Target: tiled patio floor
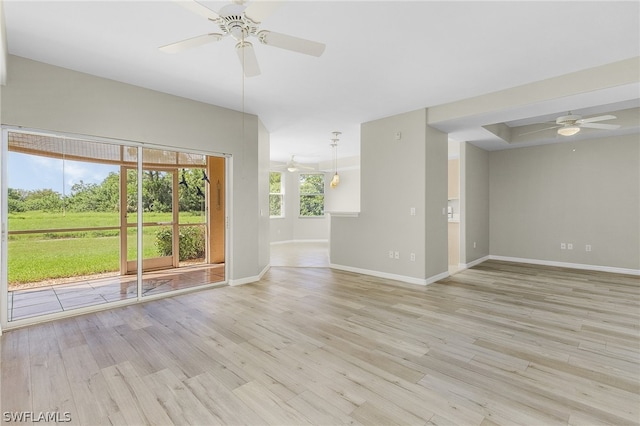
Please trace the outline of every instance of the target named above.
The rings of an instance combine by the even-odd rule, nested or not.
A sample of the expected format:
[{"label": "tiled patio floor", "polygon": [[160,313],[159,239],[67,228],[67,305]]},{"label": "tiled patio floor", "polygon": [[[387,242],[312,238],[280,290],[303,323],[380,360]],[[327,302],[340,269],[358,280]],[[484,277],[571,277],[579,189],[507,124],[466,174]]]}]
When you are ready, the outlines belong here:
[{"label": "tiled patio floor", "polygon": [[[29,289],[8,291],[8,320],[11,321],[111,302],[136,297],[136,276],[114,276],[105,278],[87,279],[77,283],[61,284]],[[143,273],[142,294],[144,296],[224,281],[224,264],[217,265],[200,265]]]}]

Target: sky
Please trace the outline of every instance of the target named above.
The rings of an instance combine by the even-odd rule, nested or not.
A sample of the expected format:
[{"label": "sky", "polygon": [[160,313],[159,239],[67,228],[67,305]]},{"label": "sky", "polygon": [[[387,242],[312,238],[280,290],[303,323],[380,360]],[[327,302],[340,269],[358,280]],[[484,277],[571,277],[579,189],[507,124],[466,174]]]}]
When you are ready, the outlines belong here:
[{"label": "sky", "polygon": [[119,166],[65,160],[63,165],[63,160],[45,157],[23,154],[9,151],[7,159],[8,164],[7,183],[9,188],[26,190],[51,189],[61,194],[70,195],[72,185],[80,182],[100,184],[110,172],[119,172]]}]

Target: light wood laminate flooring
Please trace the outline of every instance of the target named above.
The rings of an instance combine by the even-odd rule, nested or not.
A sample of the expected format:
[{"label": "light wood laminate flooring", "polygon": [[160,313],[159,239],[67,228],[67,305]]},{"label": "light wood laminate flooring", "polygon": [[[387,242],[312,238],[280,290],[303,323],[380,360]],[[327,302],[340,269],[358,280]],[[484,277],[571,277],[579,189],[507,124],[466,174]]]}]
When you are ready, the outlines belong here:
[{"label": "light wood laminate flooring", "polygon": [[639,356],[640,286],[639,277],[489,261],[426,287],[324,268],[272,268],[260,282],[243,286],[212,289],[9,331],[1,337],[1,410],[5,412],[68,412],[73,424],[167,424],[378,425],[405,424],[418,425],[552,425],[638,424],[640,420],[640,365]]},{"label": "light wood laminate flooring", "polygon": [[296,241],[294,242],[284,242],[271,244],[270,253],[270,265],[280,267],[329,267],[329,246],[327,241]]}]

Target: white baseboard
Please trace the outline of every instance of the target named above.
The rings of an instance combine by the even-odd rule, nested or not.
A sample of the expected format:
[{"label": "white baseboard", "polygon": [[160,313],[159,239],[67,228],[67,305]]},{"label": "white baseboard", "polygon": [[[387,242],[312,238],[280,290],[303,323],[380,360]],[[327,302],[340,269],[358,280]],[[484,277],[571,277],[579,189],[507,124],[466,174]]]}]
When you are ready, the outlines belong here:
[{"label": "white baseboard", "polygon": [[465,269],[471,268],[490,259],[489,255],[483,257],[470,262],[465,264],[461,263],[460,262],[459,267],[462,269],[460,270]]},{"label": "white baseboard", "polygon": [[446,272],[443,272],[434,276],[430,277],[425,280],[425,285],[428,285],[436,282],[446,278],[450,276],[449,272],[448,271],[444,271]]},{"label": "white baseboard", "polygon": [[256,282],[261,280],[263,277],[269,270],[271,266],[269,264],[265,266],[265,267],[257,276],[253,276],[239,279],[235,280],[229,280],[229,285],[232,286],[236,286],[248,284]]},{"label": "white baseboard", "polygon": [[330,268],[340,270],[378,277],[381,278],[399,281],[411,284],[414,284],[426,286],[449,276],[449,272],[447,271],[437,275],[424,279],[389,273],[379,271],[371,270],[336,264],[329,264]]},{"label": "white baseboard", "polygon": [[633,275],[640,275],[640,270],[596,265],[583,264],[563,262],[544,260],[521,258],[502,256],[490,255],[489,259],[494,260],[541,265],[546,266],[562,267],[576,269],[589,270],[622,274]]}]

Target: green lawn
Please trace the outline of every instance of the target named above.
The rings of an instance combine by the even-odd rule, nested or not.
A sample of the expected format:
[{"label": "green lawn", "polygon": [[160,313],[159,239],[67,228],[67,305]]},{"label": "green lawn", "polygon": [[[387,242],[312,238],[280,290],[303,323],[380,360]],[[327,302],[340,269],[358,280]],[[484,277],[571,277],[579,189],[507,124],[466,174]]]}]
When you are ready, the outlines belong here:
[{"label": "green lawn", "polygon": [[[29,211],[31,212],[11,213],[8,216],[8,225],[9,231],[48,229],[81,228],[89,227],[114,226],[119,226],[119,213],[92,212],[70,213],[52,213],[37,211]],[[143,222],[167,222],[171,221],[171,213],[149,213],[145,212],[143,215]],[[204,222],[204,218],[200,214],[180,213],[180,223],[200,223]],[[130,213],[128,219],[130,223],[135,223],[137,218],[136,213]]]},{"label": "green lawn", "polygon": [[[48,279],[69,277],[119,271],[120,260],[120,245],[119,230],[107,230],[42,234],[10,235],[8,241],[8,284],[36,282]],[[119,215],[115,213],[103,213],[99,212],[56,214],[41,212],[27,212],[8,215],[9,231],[26,230],[74,228],[109,226],[119,226]],[[143,258],[150,258],[158,255],[155,243],[156,233],[161,227],[145,227],[143,233]],[[135,228],[128,228],[129,240],[127,259],[132,260],[137,258]],[[170,222],[171,213],[145,213],[144,218],[145,222]],[[202,216],[182,213],[180,219],[180,223],[203,223]]]}]

